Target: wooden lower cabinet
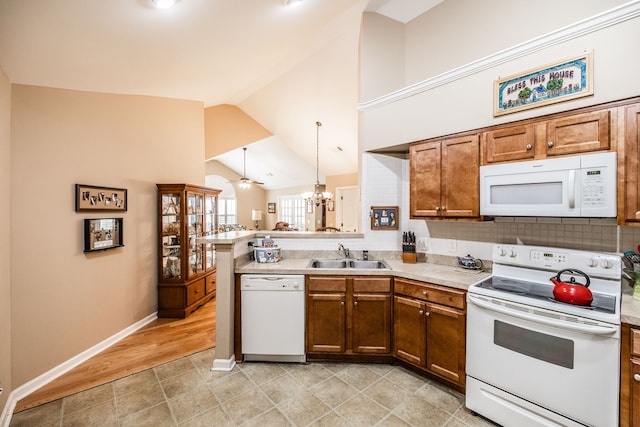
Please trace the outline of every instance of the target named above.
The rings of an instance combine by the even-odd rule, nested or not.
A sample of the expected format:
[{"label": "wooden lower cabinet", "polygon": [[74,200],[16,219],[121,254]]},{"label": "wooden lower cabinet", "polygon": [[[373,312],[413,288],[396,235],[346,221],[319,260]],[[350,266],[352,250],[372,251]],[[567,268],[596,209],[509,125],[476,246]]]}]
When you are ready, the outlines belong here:
[{"label": "wooden lower cabinet", "polygon": [[640,427],[640,328],[635,328],[623,323],[621,330],[621,351],[620,414],[620,427]]},{"label": "wooden lower cabinet", "polygon": [[198,279],[185,283],[160,283],[158,289],[158,317],[186,318],[195,310],[215,297],[216,293],[216,273],[215,269],[211,273]]},{"label": "wooden lower cabinet", "polygon": [[460,389],[465,389],[465,292],[463,291],[411,280],[395,278],[394,283],[394,341],[393,352],[394,356],[444,380]]},{"label": "wooden lower cabinet", "polygon": [[322,276],[307,276],[307,333],[306,344],[307,354],[391,354],[391,277]]}]

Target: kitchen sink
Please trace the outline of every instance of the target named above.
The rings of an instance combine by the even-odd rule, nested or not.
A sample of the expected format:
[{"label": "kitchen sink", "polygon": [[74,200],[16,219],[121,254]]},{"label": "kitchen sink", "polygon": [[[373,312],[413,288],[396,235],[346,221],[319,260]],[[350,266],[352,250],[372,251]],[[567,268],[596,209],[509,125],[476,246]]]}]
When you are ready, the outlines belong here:
[{"label": "kitchen sink", "polygon": [[347,268],[348,264],[346,260],[326,259],[313,259],[308,267],[313,268],[323,268],[338,269]]},{"label": "kitchen sink", "polygon": [[391,269],[385,261],[377,260],[349,260],[349,268],[362,269]]},{"label": "kitchen sink", "polygon": [[309,268],[320,269],[324,268],[329,269],[344,269],[348,268],[353,269],[391,269],[385,261],[377,260],[354,260],[346,259],[348,260],[328,259],[312,259],[309,265]]}]

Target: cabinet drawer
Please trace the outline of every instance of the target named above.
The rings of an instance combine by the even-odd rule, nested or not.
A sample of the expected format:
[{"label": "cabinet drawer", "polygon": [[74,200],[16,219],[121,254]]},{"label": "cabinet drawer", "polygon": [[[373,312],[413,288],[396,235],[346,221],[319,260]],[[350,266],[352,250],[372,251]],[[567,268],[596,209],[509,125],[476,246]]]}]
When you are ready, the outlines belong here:
[{"label": "cabinet drawer", "polygon": [[366,293],[368,292],[373,293],[391,293],[391,279],[387,277],[357,277],[353,279],[353,293]]},{"label": "cabinet drawer", "polygon": [[631,329],[631,354],[635,356],[640,356],[640,329]]},{"label": "cabinet drawer", "polygon": [[195,303],[199,300],[204,297],[205,293],[205,280],[207,279],[202,279],[191,284],[187,286],[187,306]]},{"label": "cabinet drawer", "polygon": [[394,286],[394,293],[398,294],[402,294],[423,300],[440,304],[460,309],[464,309],[465,295],[465,291],[419,282],[415,282],[403,279],[395,279]]},{"label": "cabinet drawer", "polygon": [[344,277],[334,277],[326,276],[328,277],[318,276],[312,276],[308,278],[308,292],[346,292],[347,284],[347,279]]},{"label": "cabinet drawer", "polygon": [[216,291],[216,275],[215,273],[210,275],[205,278],[205,292],[207,295],[211,293]]}]

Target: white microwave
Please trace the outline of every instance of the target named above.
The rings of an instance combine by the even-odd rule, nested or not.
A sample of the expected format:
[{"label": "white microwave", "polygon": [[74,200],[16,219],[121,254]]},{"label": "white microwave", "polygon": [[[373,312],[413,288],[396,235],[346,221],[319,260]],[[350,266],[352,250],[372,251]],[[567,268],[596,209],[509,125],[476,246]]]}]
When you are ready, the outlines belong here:
[{"label": "white microwave", "polygon": [[480,214],[487,216],[526,216],[557,217],[616,217],[617,206],[616,201],[616,183],[617,177],[616,152],[601,153],[532,161],[480,166]]}]

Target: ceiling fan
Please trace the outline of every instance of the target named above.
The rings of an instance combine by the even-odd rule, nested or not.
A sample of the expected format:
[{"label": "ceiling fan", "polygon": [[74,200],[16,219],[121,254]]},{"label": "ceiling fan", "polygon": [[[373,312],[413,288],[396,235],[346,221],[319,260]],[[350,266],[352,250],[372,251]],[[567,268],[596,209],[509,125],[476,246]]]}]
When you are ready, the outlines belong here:
[{"label": "ceiling fan", "polygon": [[234,182],[239,182],[239,186],[242,188],[248,188],[250,187],[252,183],[254,183],[258,185],[262,185],[265,183],[252,180],[246,177],[246,152],[247,148],[243,146],[243,176],[237,181],[231,181]]}]

